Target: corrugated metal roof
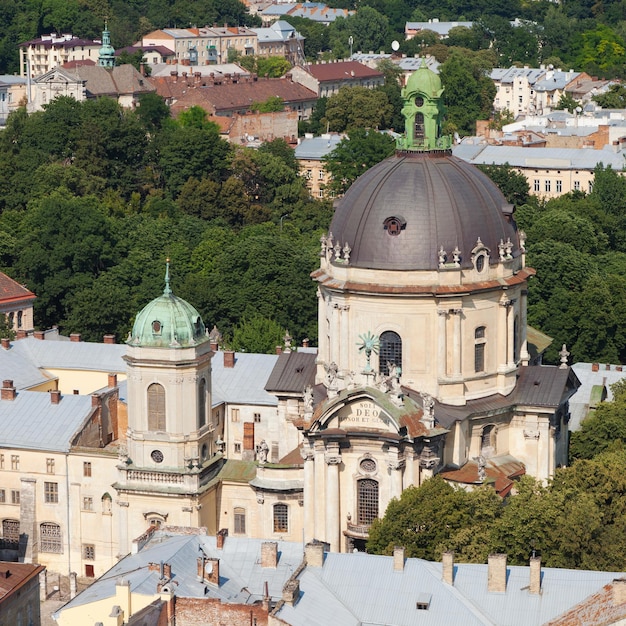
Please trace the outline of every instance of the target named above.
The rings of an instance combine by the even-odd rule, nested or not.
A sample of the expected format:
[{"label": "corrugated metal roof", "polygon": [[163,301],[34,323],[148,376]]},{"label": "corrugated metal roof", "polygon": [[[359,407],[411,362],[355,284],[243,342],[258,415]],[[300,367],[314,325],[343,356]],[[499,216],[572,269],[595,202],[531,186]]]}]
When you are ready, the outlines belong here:
[{"label": "corrugated metal roof", "polygon": [[[159,571],[149,571],[148,564],[164,562],[170,564],[177,597],[217,598],[226,603],[252,604],[263,597],[265,581],[267,582],[269,594],[274,601],[281,599],[283,585],[301,563],[303,553],[302,544],[278,541],[278,563],[276,568],[261,568],[261,540],[233,537],[226,537],[222,550],[216,548],[216,538],[204,535],[177,535],[157,530],[142,550],[123,559],[90,586],[58,611],[57,616],[65,610],[115,596],[115,582],[121,578],[129,582],[133,593],[155,595],[159,576]],[[212,585],[197,581],[197,557],[203,554],[220,560],[220,586]]]},{"label": "corrugated metal roof", "polygon": [[27,389],[45,382],[51,379],[42,372],[37,365],[32,362],[22,351],[15,349],[16,342],[13,342],[8,350],[4,349],[0,349],[0,380],[12,380],[14,385],[18,389]]},{"label": "corrugated metal roof", "polygon": [[[440,626],[448,624],[514,626],[536,626],[556,617],[615,578],[616,573],[551,569],[543,569],[542,594],[529,594],[529,567],[509,567],[506,593],[491,593],[487,591],[487,565],[455,564],[455,579],[453,587],[441,581],[441,565],[417,559],[406,559],[403,571],[393,571],[393,558],[363,554],[344,554],[328,553],[323,568],[307,567],[300,576],[300,599],[293,607],[286,604],[277,612],[279,618],[292,625],[332,624],[336,626],[383,624],[390,626]],[[431,594],[428,610],[418,610],[415,603],[424,594]]]},{"label": "corrugated metal roof", "polygon": [[337,146],[345,137],[335,134],[329,134],[323,136],[303,139],[296,147],[294,151],[296,159],[303,159],[320,160],[334,150]]},{"label": "corrugated metal roof", "polygon": [[290,352],[281,354],[278,359],[265,386],[265,390],[276,392],[300,393],[309,385],[313,385],[315,380],[316,364],[316,353],[298,352]]},{"label": "corrugated metal roof", "polygon": [[0,446],[7,448],[16,448],[65,452],[69,451],[71,438],[92,411],[91,396],[69,395],[62,396],[59,404],[52,404],[49,393],[41,392],[18,391],[15,400],[0,400],[0,431],[2,435]]},{"label": "corrugated metal roof", "polygon": [[214,406],[222,402],[276,406],[278,402],[276,397],[265,391],[265,386],[271,374],[278,359],[278,355],[273,355],[246,353],[235,353],[235,368],[224,367],[223,352],[217,351],[212,360],[212,401]]}]

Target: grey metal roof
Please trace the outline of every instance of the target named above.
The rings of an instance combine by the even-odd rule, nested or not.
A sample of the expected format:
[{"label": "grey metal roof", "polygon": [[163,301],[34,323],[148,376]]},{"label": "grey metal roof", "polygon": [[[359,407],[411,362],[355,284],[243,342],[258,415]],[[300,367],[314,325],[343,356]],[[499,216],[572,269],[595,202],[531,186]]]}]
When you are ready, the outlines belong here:
[{"label": "grey metal roof", "polygon": [[467,21],[456,22],[456,21],[449,22],[439,21],[429,21],[427,22],[406,22],[405,30],[429,30],[434,32],[441,36],[447,36],[452,28],[461,27],[471,29],[473,25],[473,22]]},{"label": "grey metal roof", "polygon": [[[284,584],[302,561],[303,555],[302,543],[278,541],[278,563],[276,568],[261,568],[261,540],[233,537],[226,538],[222,549],[217,550],[215,537],[203,535],[175,535],[162,530],[156,532],[139,552],[125,557],[94,583],[57,611],[57,616],[67,609],[114,597],[116,581],[122,578],[130,583],[132,593],[155,595],[160,572],[148,570],[148,563],[170,563],[176,596],[180,597],[203,598],[216,598],[225,603],[251,604],[263,598],[265,581],[270,595],[275,602],[281,598]],[[197,557],[203,553],[208,557],[219,559],[220,587],[197,581]]]},{"label": "grey metal roof", "polygon": [[599,150],[589,149],[555,148],[530,148],[510,146],[495,146],[484,144],[461,144],[453,147],[453,155],[476,165],[480,164],[489,165],[493,164],[500,165],[507,163],[513,167],[545,169],[559,169],[592,170],[600,163],[621,171],[625,164],[624,153],[606,149]]},{"label": "grey metal roof", "polygon": [[590,398],[593,386],[600,385],[607,387],[607,401],[613,400],[613,394],[610,387],[613,384],[626,377],[626,371],[618,371],[615,365],[605,364],[599,364],[598,371],[593,372],[591,363],[576,363],[572,367],[581,384],[577,391],[570,399],[570,418],[569,427],[570,431],[579,430],[582,420],[586,417],[589,407]]},{"label": "grey metal roof", "polygon": [[63,452],[69,451],[72,437],[93,410],[91,396],[71,395],[63,396],[58,404],[52,404],[49,393],[41,392],[18,391],[15,400],[0,400],[0,447]]},{"label": "grey metal roof", "polygon": [[566,72],[557,70],[553,70],[546,73],[545,77],[535,82],[534,87],[535,91],[552,91],[558,89],[563,89],[573,80],[580,76],[580,72],[576,72],[570,71]]},{"label": "grey metal roof", "polygon": [[435,57],[431,55],[427,55],[426,57],[406,57],[394,62],[405,72],[416,70],[423,66],[423,62],[425,61],[426,67],[435,73],[439,73],[439,68],[440,64]]},{"label": "grey metal roof", "polygon": [[311,137],[302,139],[295,149],[295,155],[296,159],[301,159],[320,160],[334,150],[339,143],[344,137],[337,134],[327,134],[317,137]]},{"label": "grey metal roof", "polygon": [[13,380],[14,386],[18,389],[28,389],[52,379],[43,372],[22,350],[15,350],[16,342],[12,342],[10,349],[0,349],[0,380]]},{"label": "grey metal roof", "polygon": [[509,68],[494,68],[490,74],[490,78],[495,81],[505,84],[513,83],[516,78],[526,78],[530,85],[535,84],[537,80],[544,76],[548,70],[544,68],[533,68],[525,67],[521,68],[517,67],[511,67]]},{"label": "grey metal roof", "polygon": [[12,342],[12,350],[39,368],[66,369],[75,369],[116,373],[126,372],[126,365],[122,358],[126,351],[126,344],[110,344],[86,342],[39,340],[31,337]]},{"label": "grey metal roof", "polygon": [[265,386],[265,390],[277,392],[300,393],[309,385],[313,385],[315,381],[316,364],[316,352],[299,352],[284,353],[280,355],[270,376]]},{"label": "grey metal roof", "polygon": [[273,355],[246,353],[235,353],[235,368],[224,367],[223,352],[217,351],[212,360],[212,402],[214,406],[223,402],[242,404],[248,404],[276,406],[278,402],[276,397],[265,391],[265,386],[278,359],[278,355]]},{"label": "grey metal roof", "polygon": [[[406,559],[404,571],[393,570],[393,557],[359,554],[344,554],[328,553],[323,568],[307,567],[300,576],[300,598],[294,606],[284,604],[276,616],[293,626],[310,626],[316,624],[332,624],[336,626],[352,626],[374,624],[384,624],[388,626],[434,626],[449,625],[537,626],[559,615],[618,576],[616,573],[567,570],[543,568],[542,594],[529,594],[529,567],[509,567],[506,593],[491,593],[487,591],[487,565],[455,564],[455,580],[452,586],[441,581],[441,565],[417,559]],[[431,598],[428,610],[417,610],[416,601],[428,594]]]},{"label": "grey metal roof", "polygon": [[251,30],[257,35],[258,41],[263,43],[274,42],[285,42],[293,38],[300,40],[304,40],[304,37],[289,23],[283,20],[278,20],[270,26],[265,28],[252,28]]},{"label": "grey metal roof", "polygon": [[[498,243],[509,238],[514,243],[513,256],[521,255],[515,223],[506,217],[513,210],[495,184],[482,172],[448,153],[402,153],[398,152],[361,175],[337,203],[330,230],[341,245],[348,244],[351,248],[350,265],[363,268],[401,270],[437,270],[439,265],[438,250],[442,247],[450,255],[457,245],[461,252],[461,267],[472,267],[471,252],[479,240],[497,256]],[[403,220],[406,226],[398,236],[391,237],[384,227],[385,220],[393,217]]]}]

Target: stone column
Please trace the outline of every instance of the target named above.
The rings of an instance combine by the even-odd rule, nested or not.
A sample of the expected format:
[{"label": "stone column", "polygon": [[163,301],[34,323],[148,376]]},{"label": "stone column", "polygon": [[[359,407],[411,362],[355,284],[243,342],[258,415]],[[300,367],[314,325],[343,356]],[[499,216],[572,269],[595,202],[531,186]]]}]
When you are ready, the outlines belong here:
[{"label": "stone column", "polygon": [[398,498],[401,496],[403,484],[403,476],[404,460],[396,458],[387,461],[387,465],[391,476],[391,487],[390,494],[391,498]]},{"label": "stone column", "polygon": [[331,356],[331,362],[340,363],[340,347],[341,343],[340,326],[340,308],[338,304],[334,302],[332,310],[331,340],[330,350]]},{"label": "stone column", "polygon": [[514,367],[514,320],[515,318],[514,301],[511,299],[507,308],[507,363],[509,367]]},{"label": "stone column", "polygon": [[[498,326],[497,339],[495,344],[498,356],[498,360],[497,365],[498,369],[505,369],[509,361],[510,336],[508,326],[508,310],[511,302],[504,292],[499,302],[500,310],[498,317]],[[494,341],[487,337],[488,346],[494,346]],[[497,345],[502,337],[504,349]],[[484,358],[488,358],[487,353]]]},{"label": "stone column", "polygon": [[341,463],[341,457],[338,444],[331,444],[325,456],[327,480],[326,489],[326,540],[330,545],[330,550],[334,552],[340,552],[340,518],[339,467]]},{"label": "stone column", "polygon": [[120,556],[130,553],[128,517],[129,502],[117,500],[117,503],[119,507],[119,546]]},{"label": "stone column", "polygon": [[20,526],[19,551],[19,557],[22,558],[24,563],[38,563],[38,558],[39,535],[38,528],[38,523],[36,513],[36,479],[29,477],[21,477],[20,501]]},{"label": "stone column", "polygon": [[302,448],[302,454],[304,461],[304,526],[305,542],[312,541],[315,537],[315,464],[313,451]]},{"label": "stone column", "polygon": [[328,350],[328,339],[327,316],[327,303],[319,287],[317,291],[318,305],[318,319],[320,322],[320,326],[318,330],[318,356],[321,361],[326,361],[330,359],[330,356]]},{"label": "stone column", "polygon": [[339,354],[339,360],[335,362],[338,364],[340,369],[350,368],[350,353],[354,351],[348,342],[349,314],[349,305],[342,305],[340,308],[340,340],[338,341],[340,353]]},{"label": "stone column", "polygon": [[325,447],[323,441],[316,441],[314,445],[314,474],[316,494],[318,497],[316,498],[315,505],[314,527],[315,539],[323,540],[325,533],[325,519],[326,515],[325,508],[325,502],[322,497],[325,487],[325,461],[324,457],[325,451]]},{"label": "stone column", "polygon": [[447,318],[448,312],[445,310],[439,309],[437,310],[438,320],[438,373],[439,379],[447,378],[447,335],[446,331],[447,323]]},{"label": "stone column", "polygon": [[452,339],[453,343],[452,347],[453,363],[453,369],[452,373],[455,378],[460,378],[462,373],[462,350],[461,321],[462,309],[451,309],[450,312],[453,316],[453,335]]},{"label": "stone column", "polygon": [[519,337],[520,345],[520,358],[522,365],[528,365],[530,357],[528,350],[527,337],[527,291],[522,289],[520,300],[520,322],[519,326],[520,338]]},{"label": "stone column", "polygon": [[402,476],[403,480],[402,485],[403,490],[416,483],[414,478],[415,466],[414,468],[415,455],[413,449],[405,449],[404,453],[405,465],[405,469]]}]

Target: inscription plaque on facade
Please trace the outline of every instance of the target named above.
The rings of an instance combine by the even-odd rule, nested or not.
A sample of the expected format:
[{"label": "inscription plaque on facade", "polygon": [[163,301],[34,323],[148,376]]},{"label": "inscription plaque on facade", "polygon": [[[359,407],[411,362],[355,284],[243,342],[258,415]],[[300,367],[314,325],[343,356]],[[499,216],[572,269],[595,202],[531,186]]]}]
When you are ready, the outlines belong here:
[{"label": "inscription plaque on facade", "polygon": [[349,429],[373,429],[391,431],[395,431],[394,425],[384,411],[375,403],[371,401],[366,400],[356,402],[341,408],[332,421],[338,428]]}]

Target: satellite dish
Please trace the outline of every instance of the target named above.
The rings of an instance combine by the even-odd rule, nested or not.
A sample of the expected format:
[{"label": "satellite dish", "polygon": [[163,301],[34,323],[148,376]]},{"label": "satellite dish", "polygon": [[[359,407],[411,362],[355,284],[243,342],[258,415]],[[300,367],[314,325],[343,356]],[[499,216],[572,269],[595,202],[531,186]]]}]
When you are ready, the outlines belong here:
[{"label": "satellite dish", "polygon": [[391,45],[392,49],[394,52],[398,51],[400,46],[398,41],[396,40],[394,40]]}]

